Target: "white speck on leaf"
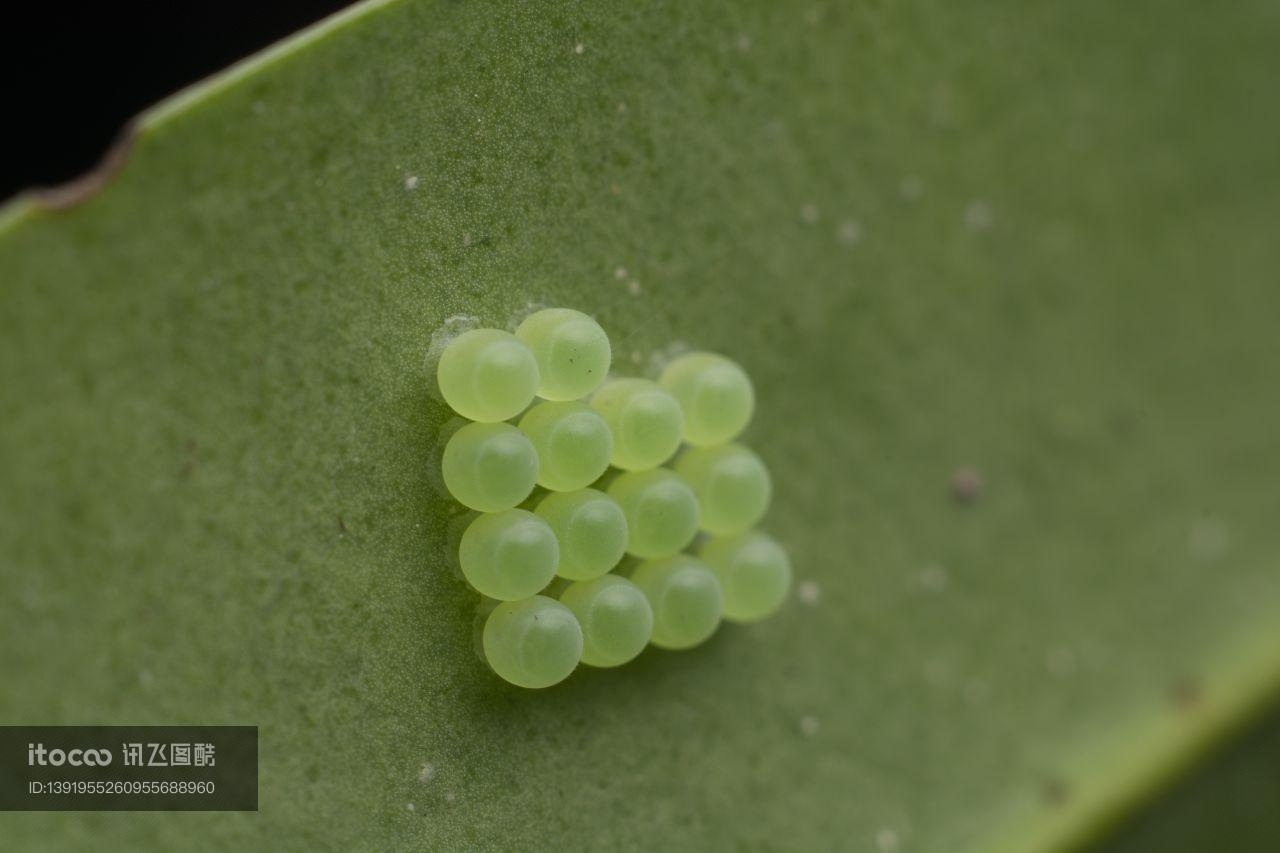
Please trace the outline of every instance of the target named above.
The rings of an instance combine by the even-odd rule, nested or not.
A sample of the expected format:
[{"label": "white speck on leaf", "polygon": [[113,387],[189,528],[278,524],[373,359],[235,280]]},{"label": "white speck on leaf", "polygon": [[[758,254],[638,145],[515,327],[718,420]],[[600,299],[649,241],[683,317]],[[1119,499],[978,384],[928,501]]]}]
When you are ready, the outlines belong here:
[{"label": "white speck on leaf", "polygon": [[410,175],[406,177],[404,183],[405,189],[409,191],[415,190],[419,182],[419,177]]},{"label": "white speck on leaf", "polygon": [[918,576],[919,585],[928,592],[939,592],[945,590],[949,582],[949,577],[945,568],[937,564],[932,564],[921,570]]},{"label": "white speck on leaf", "polygon": [[812,203],[805,203],[800,210],[800,216],[803,221],[810,224],[817,222],[820,215],[820,211],[816,204]]},{"label": "white speck on leaf", "polygon": [[807,580],[800,583],[797,588],[797,594],[800,601],[804,604],[810,607],[817,606],[821,600],[822,594],[821,588],[817,582],[811,580]]},{"label": "white speck on leaf", "polygon": [[751,40],[749,36],[745,34],[740,34],[737,40],[737,46],[740,51],[748,51],[751,47]]},{"label": "white speck on leaf", "polygon": [[585,45],[582,43],[577,43],[574,48],[574,54],[580,55],[584,53],[585,49]]},{"label": "white speck on leaf", "polygon": [[1189,530],[1188,543],[1192,556],[1201,560],[1214,560],[1222,556],[1230,545],[1230,534],[1227,525],[1217,518],[1203,518],[1194,522]]},{"label": "white speck on leaf", "polygon": [[414,811],[416,807],[414,803],[411,802],[406,804],[406,809],[409,811]]},{"label": "white speck on leaf", "polygon": [[641,283],[635,279],[631,279],[628,283],[628,290],[632,296],[638,296],[641,291]]},{"label": "white speck on leaf", "polygon": [[881,828],[876,835],[876,844],[878,849],[884,853],[891,853],[899,848],[899,836],[895,831],[889,828]]},{"label": "white speck on leaf", "polygon": [[425,784],[429,783],[434,777],[436,772],[434,766],[429,763],[424,763],[420,768],[418,775],[419,782]]},{"label": "white speck on leaf", "polygon": [[799,722],[799,728],[802,734],[807,737],[813,737],[817,735],[820,729],[820,724],[817,718],[812,715],[804,715]]},{"label": "white speck on leaf", "polygon": [[622,280],[626,278],[627,274],[627,270],[622,266],[617,266],[614,271],[614,275],[615,279]]},{"label": "white speck on leaf", "polygon": [[993,212],[990,203],[983,199],[974,199],[966,208],[964,215],[966,225],[971,229],[977,231],[986,231],[991,227],[993,219]]},{"label": "white speck on leaf", "polygon": [[1075,650],[1068,646],[1055,646],[1046,651],[1045,658],[1045,666],[1049,673],[1056,677],[1066,677],[1075,673],[1078,662]]},{"label": "white speck on leaf", "polygon": [[857,244],[861,241],[862,235],[862,228],[860,223],[855,220],[847,220],[841,223],[837,231],[837,237],[840,242],[847,246],[852,246]]},{"label": "white speck on leaf", "polygon": [[922,197],[924,189],[923,182],[918,176],[910,175],[901,179],[899,186],[899,194],[902,199],[906,201],[916,201]]}]

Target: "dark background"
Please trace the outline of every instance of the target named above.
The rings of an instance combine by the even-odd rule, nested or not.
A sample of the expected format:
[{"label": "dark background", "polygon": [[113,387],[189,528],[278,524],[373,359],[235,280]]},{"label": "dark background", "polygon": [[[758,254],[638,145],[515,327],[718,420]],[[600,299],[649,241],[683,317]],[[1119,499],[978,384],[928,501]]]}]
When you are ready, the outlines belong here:
[{"label": "dark background", "polygon": [[135,2],[99,2],[88,3],[8,3],[0,16],[0,77],[13,96],[3,113],[3,155],[0,159],[0,201],[27,187],[55,185],[69,180],[94,167],[129,118],[167,96],[350,4],[351,0],[209,0],[164,5]]}]

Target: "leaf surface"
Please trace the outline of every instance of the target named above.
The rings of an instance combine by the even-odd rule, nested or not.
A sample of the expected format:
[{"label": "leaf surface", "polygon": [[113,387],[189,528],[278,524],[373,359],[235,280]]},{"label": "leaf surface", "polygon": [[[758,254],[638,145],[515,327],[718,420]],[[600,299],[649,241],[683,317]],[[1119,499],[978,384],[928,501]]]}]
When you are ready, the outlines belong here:
[{"label": "leaf surface", "polygon": [[[1091,838],[1265,701],[1280,677],[1278,335],[1280,120],[1265,82],[1280,72],[1274,4],[944,2],[503,4],[405,0],[362,7],[144,116],[127,161],[101,192],[64,211],[21,200],[0,216],[0,672],[0,720],[13,723],[258,724],[261,728],[260,814],[7,814],[3,824],[16,849],[507,849],[1046,850]],[[543,303],[588,310],[613,336],[618,371],[641,376],[675,342],[729,353],[755,377],[760,410],[745,439],[774,470],[775,502],[765,526],[790,547],[806,596],[755,628],[727,628],[692,653],[649,652],[620,671],[584,672],[542,694],[509,689],[487,673],[473,649],[476,599],[451,567],[453,505],[440,495],[433,454],[446,414],[428,393],[431,334],[459,314],[499,327]]]}]

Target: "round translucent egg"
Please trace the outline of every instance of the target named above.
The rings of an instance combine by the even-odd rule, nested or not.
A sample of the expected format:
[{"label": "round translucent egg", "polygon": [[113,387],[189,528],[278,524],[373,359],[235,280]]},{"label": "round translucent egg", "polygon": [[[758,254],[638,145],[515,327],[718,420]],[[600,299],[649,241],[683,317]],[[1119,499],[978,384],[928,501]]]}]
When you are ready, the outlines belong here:
[{"label": "round translucent egg", "polygon": [[536,506],[535,513],[548,524],[555,534],[560,547],[560,559],[556,574],[571,580],[588,580],[601,576],[615,567],[624,555],[628,540],[628,525],[622,508],[615,500],[603,492],[589,488],[571,492],[550,493]]},{"label": "round translucent egg", "polygon": [[566,401],[579,399],[591,393],[604,381],[611,365],[611,349],[608,336],[596,321],[582,312],[565,308],[539,310],[524,320],[514,334],[528,346],[535,356],[539,371],[538,395],[549,400]]},{"label": "round translucent egg", "polygon": [[693,447],[681,454],[674,469],[688,481],[698,499],[701,529],[713,534],[728,535],[744,532],[756,524],[764,515],[771,499],[771,481],[767,468],[758,456],[743,444],[732,443],[713,447]]},{"label": "round translucent egg", "polygon": [[581,402],[560,402],[546,401],[535,405],[519,420],[519,429],[527,435],[538,453],[539,462],[538,484],[553,491],[571,491],[586,487],[599,478],[607,469],[612,455],[613,441],[610,429],[598,412]]},{"label": "round translucent egg", "polygon": [[489,423],[507,420],[522,412],[533,400],[539,384],[538,364],[530,348],[511,333],[495,329],[478,329],[463,333],[453,340],[442,353],[437,368],[437,377],[441,393],[448,405],[465,418],[475,421]]},{"label": "round translucent egg", "polygon": [[709,539],[699,550],[699,555],[718,577],[724,594],[724,618],[736,622],[754,622],[772,615],[786,600],[792,581],[792,567],[787,553],[776,540],[758,530],[735,536]]},{"label": "round translucent egg", "polygon": [[660,384],[678,400],[684,414],[683,439],[694,446],[710,446],[730,441],[742,432],[750,420],[754,409],[754,391],[750,379],[740,366],[724,356],[705,352],[694,352],[675,359],[665,368],[660,378]]},{"label": "round translucent egg", "polygon": [[461,428],[450,438],[443,453],[442,472],[445,484],[451,494],[464,506],[484,512],[496,512],[513,507],[528,497],[537,481],[539,465],[537,452],[527,436],[515,427],[505,423],[472,423]]},{"label": "round translucent egg", "polygon": [[542,595],[500,604],[488,616],[483,630],[482,643],[486,659],[497,675],[514,685],[533,689],[549,687],[567,678],[573,671],[581,659],[583,648],[583,635],[577,619],[569,608],[554,599]]},{"label": "round translucent egg", "polygon": [[625,470],[642,470],[656,467],[667,461],[678,449],[684,428],[684,420],[680,405],[675,398],[656,383],[640,378],[612,379],[592,397],[591,406],[602,415],[613,436],[612,465]]},{"label": "round translucent egg", "polygon": [[667,468],[620,473],[608,486],[606,491],[621,507],[626,518],[628,530],[627,553],[643,559],[659,558],[675,554],[687,546],[697,534],[699,519],[699,506],[693,491],[683,478]]},{"label": "round translucent egg", "polygon": [[560,601],[571,609],[581,625],[584,640],[582,662],[594,667],[612,667],[621,665],[635,658],[650,641],[653,624],[653,613],[647,598],[641,590],[627,579],[612,573],[592,580],[573,583],[560,595]]},{"label": "round translucent egg", "polygon": [[699,560],[684,554],[640,563],[630,579],[646,595],[653,612],[652,644],[667,649],[687,649],[702,643],[714,633],[720,622],[722,613],[722,592],[715,574]]},{"label": "round translucent egg", "polygon": [[539,516],[525,510],[511,509],[501,512],[482,515],[468,526],[461,539],[459,556],[462,572],[470,584],[483,595],[505,601],[526,598],[544,589],[554,577],[559,559],[558,541],[550,526]]}]

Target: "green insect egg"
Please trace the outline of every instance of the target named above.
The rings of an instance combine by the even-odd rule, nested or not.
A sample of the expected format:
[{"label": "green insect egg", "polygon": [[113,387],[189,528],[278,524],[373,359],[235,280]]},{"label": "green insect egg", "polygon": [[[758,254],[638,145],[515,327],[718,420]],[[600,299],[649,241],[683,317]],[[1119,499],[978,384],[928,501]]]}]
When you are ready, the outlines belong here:
[{"label": "green insect egg", "polygon": [[644,593],[653,611],[652,643],[661,648],[677,650],[691,648],[703,642],[713,634],[720,623],[722,612],[722,590],[715,575],[702,561],[681,553],[675,556],[641,563],[631,576],[631,580]]},{"label": "green insect egg", "polygon": [[680,405],[675,398],[656,383],[638,378],[610,380],[591,399],[591,406],[602,415],[613,435],[612,465],[631,471],[654,468],[667,461],[678,449],[684,429],[684,420]]},{"label": "green insect egg", "polygon": [[536,404],[519,420],[519,428],[531,441],[537,452],[539,460],[538,484],[553,491],[573,491],[590,485],[606,471],[612,455],[613,441],[609,427],[599,413],[584,403],[547,401]]},{"label": "green insect egg", "polygon": [[505,423],[487,424],[473,423],[460,428],[449,440],[443,454],[442,471],[445,484],[451,494],[464,506],[484,512],[496,512],[514,507],[531,494],[538,476],[539,465],[537,452],[527,436],[515,427]]},{"label": "green insect egg", "polygon": [[608,336],[597,322],[586,314],[572,309],[555,308],[538,311],[526,318],[516,330],[516,336],[528,346],[536,358],[540,376],[537,394],[545,399],[559,401],[575,400],[590,394],[604,381],[611,364],[611,349]]},{"label": "green insect egg", "polygon": [[711,539],[700,548],[699,555],[719,578],[724,595],[724,615],[727,620],[738,622],[751,622],[763,619],[774,613],[785,601],[792,583],[792,567],[787,553],[777,541],[763,532],[753,531],[741,535]]},{"label": "green insect egg", "polygon": [[449,344],[440,357],[437,374],[440,390],[447,404],[465,418],[479,422],[500,422],[516,416],[532,402],[539,384],[539,369],[534,355],[524,343],[508,332],[492,329],[478,329],[461,334]]},{"label": "green insect egg", "polygon": [[702,529],[712,534],[729,535],[743,532],[751,528],[763,517],[771,499],[771,481],[767,468],[756,454],[741,444],[731,443],[713,447],[689,449],[678,458],[675,470],[689,482],[698,500]]},{"label": "green insect egg", "polygon": [[630,581],[617,575],[609,574],[593,580],[573,583],[560,595],[560,601],[571,609],[582,627],[583,641],[582,663],[596,667],[615,667],[633,660],[650,641],[653,624],[652,608],[643,592]]},{"label": "green insect egg", "polygon": [[711,446],[729,441],[741,433],[750,420],[754,409],[754,391],[750,379],[742,368],[726,357],[706,352],[696,352],[676,358],[664,369],[659,383],[678,400],[684,414],[683,439],[694,446]]},{"label": "green insect egg", "polygon": [[681,476],[667,469],[652,469],[645,471],[621,473],[608,485],[607,492],[622,508],[628,527],[627,553],[646,560],[674,555],[687,546],[697,534],[699,519],[699,506],[693,491]]},{"label": "green insect egg", "polygon": [[482,644],[487,661],[498,676],[516,686],[535,689],[549,687],[567,678],[580,662],[583,650],[583,634],[577,619],[569,608],[554,599],[540,595],[521,600],[499,604],[488,616],[482,635]]},{"label": "green insect egg", "polygon": [[468,526],[461,539],[459,556],[462,572],[470,584],[483,595],[499,600],[508,601],[526,598],[544,589],[554,577],[559,559],[559,546],[555,534],[545,521],[533,513],[518,509],[511,509],[501,512],[482,515]]},{"label": "green insect egg", "polygon": [[613,498],[595,489],[582,489],[574,492],[558,492],[547,495],[536,507],[535,513],[548,524],[555,534],[560,546],[560,560],[557,570],[559,576],[572,580],[590,580],[614,569],[624,555],[628,540],[628,525],[622,508]]}]

